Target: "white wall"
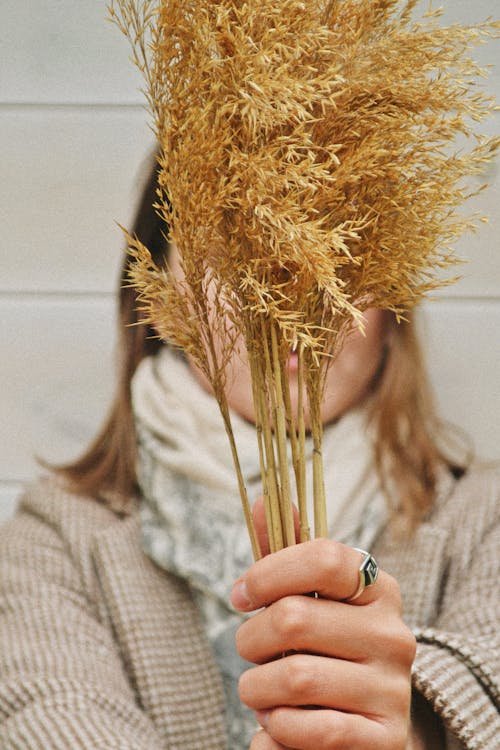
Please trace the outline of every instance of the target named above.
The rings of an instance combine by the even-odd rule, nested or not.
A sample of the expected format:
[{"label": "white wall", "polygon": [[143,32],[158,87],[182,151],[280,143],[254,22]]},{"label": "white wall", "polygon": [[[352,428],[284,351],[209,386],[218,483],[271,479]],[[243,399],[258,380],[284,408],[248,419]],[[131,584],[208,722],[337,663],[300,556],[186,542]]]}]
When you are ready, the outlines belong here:
[{"label": "white wall", "polygon": [[114,290],[124,245],[116,221],[127,225],[131,219],[145,160],[153,145],[139,87],[141,83],[128,59],[129,47],[116,28],[106,21],[106,3],[101,0],[16,0],[0,0],[0,37],[1,61],[0,92],[0,347],[0,518],[10,513],[21,484],[38,473],[34,453],[54,461],[75,457],[96,429],[108,405],[112,379],[114,323]]},{"label": "white wall", "polygon": [[[0,41],[1,59],[0,96],[0,347],[0,519],[11,513],[20,486],[38,473],[34,453],[55,461],[74,457],[96,429],[107,407],[112,379],[113,291],[122,254],[122,239],[114,221],[129,224],[144,163],[153,144],[146,123],[139,79],[130,63],[127,43],[106,19],[106,4],[100,0],[34,0],[0,0]],[[477,205],[491,215],[491,225],[460,243],[460,253],[471,260],[460,283],[439,295],[439,301],[425,304],[425,328],[432,376],[444,414],[472,433],[479,451],[488,458],[500,457],[500,270],[498,202],[500,190],[497,165],[489,171],[494,186]],[[454,0],[448,17],[454,20],[479,20],[496,13],[497,0],[478,0],[471,6],[464,0]],[[498,45],[481,49],[482,62],[492,62],[498,54]],[[491,84],[500,100],[498,69]],[[488,127],[498,132],[498,119]]]}]

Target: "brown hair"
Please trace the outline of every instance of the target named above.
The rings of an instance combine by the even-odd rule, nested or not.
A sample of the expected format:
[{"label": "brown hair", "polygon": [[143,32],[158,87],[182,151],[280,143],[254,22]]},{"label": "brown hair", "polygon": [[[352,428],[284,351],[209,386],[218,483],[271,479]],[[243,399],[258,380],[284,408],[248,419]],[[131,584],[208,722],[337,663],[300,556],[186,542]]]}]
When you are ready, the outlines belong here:
[{"label": "brown hair", "polygon": [[[445,451],[438,446],[441,431],[412,316],[407,321],[397,324],[392,314],[388,314],[389,332],[382,365],[372,386],[369,415],[376,436],[375,461],[392,513],[399,513],[413,527],[431,508],[435,499],[438,467],[444,464],[457,476],[464,472],[459,461],[456,465],[446,457]],[[149,325],[140,323],[136,290],[127,283],[130,258],[126,257],[122,268],[119,301],[118,358],[117,388],[110,412],[98,435],[80,459],[56,469],[74,491],[99,498],[117,511],[127,513],[138,490],[135,470],[136,456],[136,440],[132,410],[130,384],[135,370],[143,358],[156,352],[162,345]],[[168,234],[154,207],[158,189],[156,166],[149,176],[139,203],[132,234],[147,246],[157,264],[165,263],[168,253]]]},{"label": "brown hair", "polygon": [[410,529],[423,519],[432,507],[436,498],[438,471],[444,467],[458,479],[463,475],[471,459],[471,446],[466,436],[459,433],[456,427],[447,424],[438,418],[413,315],[399,324],[391,314],[389,325],[388,346],[382,373],[374,386],[374,397],[370,400],[369,415],[376,436],[375,445],[375,463],[392,515],[399,514],[408,523]]},{"label": "brown hair", "polygon": [[[72,463],[60,467],[56,470],[75,492],[94,496],[111,505],[116,511],[128,512],[132,497],[138,491],[135,469],[136,457],[136,443],[134,422],[132,414],[130,384],[135,370],[142,359],[157,352],[161,344],[154,331],[148,324],[141,324],[141,316],[138,307],[136,290],[129,285],[128,275],[129,261],[128,255],[124,261],[120,276],[117,342],[117,374],[115,395],[108,415],[98,434],[83,455]],[[161,264],[168,254],[168,235],[164,224],[160,224],[154,205],[157,198],[158,172],[156,165],[151,171],[144,186],[137,209],[132,232],[148,247],[156,263]]]}]

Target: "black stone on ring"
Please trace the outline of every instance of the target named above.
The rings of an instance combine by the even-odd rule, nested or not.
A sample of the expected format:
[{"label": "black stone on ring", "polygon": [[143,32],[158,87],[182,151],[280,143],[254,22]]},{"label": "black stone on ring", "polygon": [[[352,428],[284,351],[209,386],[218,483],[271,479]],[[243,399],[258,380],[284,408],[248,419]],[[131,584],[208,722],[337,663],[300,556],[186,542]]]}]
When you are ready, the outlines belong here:
[{"label": "black stone on ring", "polygon": [[343,600],[346,602],[351,602],[358,598],[364,592],[365,588],[374,584],[377,579],[379,571],[378,564],[370,553],[360,548],[355,547],[353,548],[364,556],[358,571],[359,577],[358,585],[353,595]]}]

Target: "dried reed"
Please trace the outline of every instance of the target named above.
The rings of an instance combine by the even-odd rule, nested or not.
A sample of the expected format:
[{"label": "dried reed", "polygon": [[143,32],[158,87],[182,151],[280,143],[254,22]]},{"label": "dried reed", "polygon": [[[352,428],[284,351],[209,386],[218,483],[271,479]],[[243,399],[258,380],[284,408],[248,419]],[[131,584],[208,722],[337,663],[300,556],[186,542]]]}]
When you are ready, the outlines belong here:
[{"label": "dried reed", "polygon": [[[190,353],[212,383],[229,437],[254,553],[259,556],[225,393],[225,367],[239,336],[244,338],[252,377],[255,414],[270,543],[273,550],[296,541],[290,499],[297,488],[301,540],[309,538],[305,491],[305,408],[313,441],[315,536],[327,534],[322,467],[320,406],[325,372],[349,327],[362,327],[362,312],[369,307],[387,308],[400,317],[430,290],[450,281],[440,271],[455,262],[452,245],[459,234],[474,227],[478,217],[461,217],[457,207],[482,188],[467,188],[464,177],[481,173],[500,141],[475,134],[474,125],[494,110],[494,102],[476,86],[483,72],[469,57],[469,49],[498,34],[499,24],[493,21],[471,27],[439,25],[439,11],[431,11],[414,21],[416,0],[252,0],[251,4],[240,0],[113,0],[109,14],[132,44],[133,60],[144,76],[146,98],[159,144],[160,185],[157,208],[179,250],[184,278],[181,282],[155,264],[138,238],[128,237],[135,261],[129,276],[139,290],[145,316],[164,339]],[[291,350],[298,352],[298,409],[291,407],[287,365]],[[459,136],[468,143],[463,149],[452,148]]]}]

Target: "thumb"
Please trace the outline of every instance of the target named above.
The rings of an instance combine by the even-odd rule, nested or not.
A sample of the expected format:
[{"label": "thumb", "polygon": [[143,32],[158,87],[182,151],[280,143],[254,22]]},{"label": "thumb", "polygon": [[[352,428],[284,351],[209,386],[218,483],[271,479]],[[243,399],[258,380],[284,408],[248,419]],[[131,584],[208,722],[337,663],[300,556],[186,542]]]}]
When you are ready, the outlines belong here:
[{"label": "thumb", "polygon": [[[263,556],[270,554],[270,547],[269,538],[267,526],[264,499],[261,495],[255,502],[252,508],[252,512],[253,520],[262,555]],[[293,504],[292,508],[294,521],[296,541],[299,542],[299,515],[297,507]]]}]

